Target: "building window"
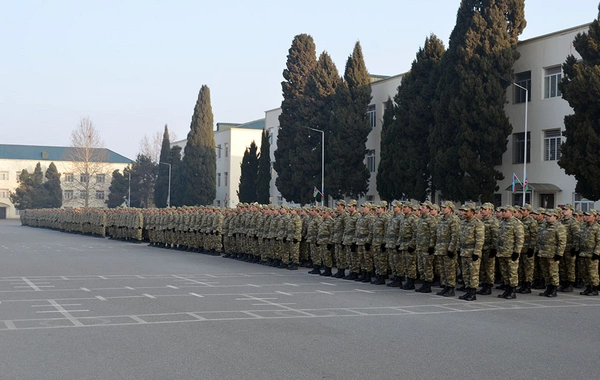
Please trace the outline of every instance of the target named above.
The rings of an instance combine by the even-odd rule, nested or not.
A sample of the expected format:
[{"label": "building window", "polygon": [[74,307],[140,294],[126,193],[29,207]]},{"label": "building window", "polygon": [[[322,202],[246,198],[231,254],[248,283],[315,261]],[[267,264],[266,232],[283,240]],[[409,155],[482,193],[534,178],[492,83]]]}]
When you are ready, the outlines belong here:
[{"label": "building window", "polygon": [[375,172],[376,161],[375,160],[375,150],[369,150],[366,157],[366,162],[368,170],[372,173]]},{"label": "building window", "polygon": [[555,129],[551,130],[544,131],[544,161],[555,161],[560,159],[561,129]]},{"label": "building window", "polygon": [[224,186],[228,186],[228,172],[224,172]]},{"label": "building window", "polygon": [[561,96],[561,92],[558,86],[561,80],[562,76],[561,67],[557,65],[556,67],[550,68],[545,70],[544,83],[544,98],[552,98]]},{"label": "building window", "polygon": [[277,196],[277,203],[279,206],[283,205],[283,197],[281,196]]},{"label": "building window", "polygon": [[218,200],[215,202],[217,203],[217,207],[221,207],[221,202],[222,201]]},{"label": "building window", "polygon": [[217,157],[220,158],[221,158],[221,152],[222,148],[220,144],[216,146],[217,150]]},{"label": "building window", "polygon": [[74,179],[73,173],[66,173],[65,172],[64,177],[65,182],[71,183],[75,180]]},{"label": "building window", "polygon": [[7,199],[5,198],[9,198],[9,190],[7,189],[0,189],[0,198]]},{"label": "building window", "polygon": [[80,173],[80,182],[83,183],[87,183],[89,180],[89,175],[87,174],[82,173],[81,175]]},{"label": "building window", "polygon": [[575,209],[578,210],[584,211],[584,212],[594,208],[594,202],[585,198],[581,195],[577,193],[575,193],[574,200],[575,198],[574,205]]},{"label": "building window", "polygon": [[493,202],[495,207],[501,207],[502,205],[502,194],[500,194],[496,193],[495,195],[494,193],[494,202]]},{"label": "building window", "polygon": [[548,208],[554,208],[555,206],[554,194],[540,194],[539,197],[539,207]]},{"label": "building window", "polygon": [[7,172],[0,172],[0,180],[8,180],[9,178],[9,173]]},{"label": "building window", "polygon": [[[525,133],[513,133],[513,164],[520,164],[524,163],[525,151]],[[527,132],[527,163],[531,162],[530,161],[531,151],[531,143],[530,132]]]},{"label": "building window", "polygon": [[217,187],[220,187],[221,185],[221,173],[217,173]]},{"label": "building window", "polygon": [[[522,191],[517,193],[512,193],[513,201],[512,205],[517,206],[521,206],[523,203],[523,195]],[[531,192],[526,192],[526,198],[525,203],[531,204]]]},{"label": "building window", "polygon": [[372,195],[367,195],[366,197],[366,201],[370,202],[374,202],[374,196]]},{"label": "building window", "polygon": [[104,191],[96,191],[96,199],[100,200],[104,200],[105,199],[105,195]]},{"label": "building window", "polygon": [[105,174],[99,174],[97,175],[96,176],[96,183],[105,183]]},{"label": "building window", "polygon": [[229,150],[228,149],[228,143],[224,143],[225,155],[225,157],[228,157]]},{"label": "building window", "polygon": [[[527,89],[527,101],[531,101],[531,70],[526,72],[518,73],[515,77],[515,83],[518,85]],[[514,103],[516,104],[525,102],[526,91],[518,86],[514,86]]]},{"label": "building window", "polygon": [[368,106],[367,114],[369,119],[369,124],[372,129],[376,127],[376,105],[374,104],[372,104]]},{"label": "building window", "polygon": [[79,198],[82,199],[87,199],[87,192],[85,190],[81,190],[79,194]]},{"label": "building window", "polygon": [[63,194],[64,201],[65,200],[69,200],[73,199],[73,190],[65,190]]}]

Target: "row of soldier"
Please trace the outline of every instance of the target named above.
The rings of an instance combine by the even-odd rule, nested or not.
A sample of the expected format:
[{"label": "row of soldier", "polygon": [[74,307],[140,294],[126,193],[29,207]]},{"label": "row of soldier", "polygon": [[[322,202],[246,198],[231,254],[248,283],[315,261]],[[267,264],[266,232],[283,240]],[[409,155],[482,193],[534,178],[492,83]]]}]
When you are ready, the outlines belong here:
[{"label": "row of soldier", "polygon": [[[477,208],[474,204],[462,205],[459,216],[453,202],[443,202],[442,207],[428,202],[418,205],[407,202],[394,201],[390,211],[386,202],[376,205],[366,202],[359,207],[355,200],[347,202],[340,200],[335,210],[316,207],[294,207],[252,204],[239,204],[236,209],[222,209],[211,207],[189,207],[158,209],[122,209],[30,210],[21,214],[23,224],[45,227],[139,242],[146,238],[152,246],[202,252],[293,270],[309,262],[313,269],[308,273],[384,285],[389,277],[388,286],[426,293],[438,282],[444,288],[435,294],[454,297],[458,271],[462,275],[464,295],[458,298],[470,301],[476,299],[476,294],[490,295],[499,270],[502,282],[497,288],[504,290],[498,297],[513,299],[517,293],[527,293],[545,283],[547,289],[539,295],[555,297],[558,291],[572,291],[577,277],[584,280],[586,288],[581,294],[598,295],[598,256],[600,252],[600,218],[594,210],[574,213],[573,206],[567,205],[564,209],[534,210],[528,205],[522,208],[507,206],[496,209],[488,202]],[[415,290],[416,279],[421,279],[421,286]]]}]

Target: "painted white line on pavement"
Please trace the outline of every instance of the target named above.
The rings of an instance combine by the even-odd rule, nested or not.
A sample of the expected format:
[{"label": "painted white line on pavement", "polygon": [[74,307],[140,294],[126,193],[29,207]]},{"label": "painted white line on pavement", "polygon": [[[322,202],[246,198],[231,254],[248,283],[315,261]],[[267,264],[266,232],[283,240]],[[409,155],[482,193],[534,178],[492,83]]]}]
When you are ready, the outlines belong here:
[{"label": "painted white line on pavement", "polygon": [[48,300],[48,302],[52,305],[59,311],[76,326],[83,326],[83,324],[74,317],[58,303],[54,300]]},{"label": "painted white line on pavement", "polygon": [[68,278],[64,276],[60,276],[60,279],[65,280],[70,280]]},{"label": "painted white line on pavement", "polygon": [[127,286],[123,288],[130,290],[135,290],[135,288]]},{"label": "painted white line on pavement", "polygon": [[258,288],[262,287],[261,286],[253,284],[246,284],[246,286],[254,287]]},{"label": "painted white line on pavement", "polygon": [[6,320],[4,322],[7,327],[7,329],[11,330],[15,330],[16,328],[15,324],[12,322],[14,321]]},{"label": "painted white line on pavement", "polygon": [[148,322],[134,315],[129,315],[128,317],[141,324],[147,324]]},{"label": "painted white line on pavement", "polygon": [[324,282],[320,282],[321,284],[331,286],[337,286],[336,284],[328,283]]},{"label": "painted white line on pavement", "polygon": [[106,280],[108,280],[108,278],[104,276],[98,276],[98,278]]},{"label": "painted white line on pavement", "polygon": [[327,291],[315,290],[315,292],[321,293],[323,294],[334,295],[334,293],[328,292]]},{"label": "painted white line on pavement", "polygon": [[276,291],[276,293],[289,296],[292,296],[292,294],[280,291]]},{"label": "painted white line on pavement", "polygon": [[297,284],[287,283],[283,283],[283,285],[285,285],[297,287],[300,285]]},{"label": "painted white line on pavement", "polygon": [[149,294],[143,294],[144,296],[152,299],[155,299],[156,297]]},{"label": "painted white line on pavement", "polygon": [[83,287],[80,289],[86,292],[90,292],[90,289]]},{"label": "painted white line on pavement", "polygon": [[22,280],[25,282],[32,288],[36,291],[40,291],[42,290],[38,287],[32,282],[25,277],[22,277]]},{"label": "painted white line on pavement", "polygon": [[101,296],[96,296],[96,298],[102,301],[107,301],[107,299]]},{"label": "painted white line on pavement", "polygon": [[193,293],[189,293],[190,295],[200,298],[204,298],[204,296],[199,294]]},{"label": "painted white line on pavement", "polygon": [[240,311],[244,314],[254,317],[258,319],[263,319],[265,318],[261,316],[248,311]]},{"label": "painted white line on pavement", "polygon": [[[64,312],[60,310],[52,310],[50,311],[37,311],[36,313],[42,314],[49,313],[62,313],[64,316]],[[89,310],[66,310],[64,311],[71,312],[89,312]]]},{"label": "painted white line on pavement", "polygon": [[186,314],[191,316],[201,321],[206,320],[206,318],[191,312],[187,312]]},{"label": "painted white line on pavement", "polygon": [[165,286],[173,289],[180,289],[178,287],[171,285],[167,285]]},{"label": "painted white line on pavement", "polygon": [[367,293],[372,294],[376,293],[374,291],[370,291],[361,289],[354,289],[355,291]]}]

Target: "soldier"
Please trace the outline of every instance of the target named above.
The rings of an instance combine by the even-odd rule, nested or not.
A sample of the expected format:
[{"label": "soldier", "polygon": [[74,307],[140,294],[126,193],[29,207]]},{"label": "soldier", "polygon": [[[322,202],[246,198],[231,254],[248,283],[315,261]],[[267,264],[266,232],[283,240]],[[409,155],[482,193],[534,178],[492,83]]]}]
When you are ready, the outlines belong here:
[{"label": "soldier", "polygon": [[518,261],[524,240],[523,224],[513,216],[515,210],[513,206],[507,206],[501,208],[503,218],[499,225],[498,244],[498,259],[500,270],[504,283],[504,293],[499,295],[498,298],[512,299],[516,298],[515,290],[518,285]]},{"label": "soldier", "polygon": [[385,238],[385,247],[388,254],[392,275],[392,281],[385,285],[389,287],[402,287],[402,275],[404,271],[400,253],[396,248],[397,243],[399,236],[400,228],[404,215],[402,212],[402,202],[396,200],[392,202],[393,210],[393,214],[388,223]]},{"label": "soldier", "polygon": [[319,274],[322,276],[331,276],[332,274],[331,270],[332,266],[332,255],[333,245],[331,240],[333,231],[333,220],[331,217],[331,209],[324,209],[322,213],[322,222],[318,225],[317,239],[316,244],[320,254],[320,261],[323,267],[323,272]]},{"label": "soldier", "polygon": [[347,203],[343,200],[339,200],[336,205],[337,215],[334,220],[333,237],[335,260],[337,267],[337,271],[333,277],[338,278],[343,278],[345,275],[345,269],[347,268],[346,255],[343,244],[343,240],[345,224],[348,215],[345,209]]},{"label": "soldier", "polygon": [[288,221],[287,234],[287,240],[289,248],[290,263],[287,268],[289,270],[297,270],[300,262],[300,241],[302,238],[302,222],[301,218],[298,214],[298,208],[295,207],[290,210],[290,217]]},{"label": "soldier", "polygon": [[442,215],[438,222],[436,233],[436,246],[435,255],[440,260],[441,280],[441,284],[444,288],[435,294],[440,296],[451,297],[455,295],[456,277],[456,251],[458,248],[458,241],[460,225],[459,218],[454,214],[455,206],[453,202],[449,201],[445,201],[442,205]]},{"label": "soldier", "polygon": [[577,254],[576,245],[579,240],[579,237],[581,229],[581,223],[576,220],[573,216],[574,207],[570,204],[568,204],[563,207],[563,216],[560,222],[565,226],[567,234],[567,241],[564,253],[560,262],[559,269],[560,287],[556,290],[563,292],[572,292],[575,284],[576,276],[576,260]]},{"label": "soldier", "polygon": [[347,206],[348,210],[348,216],[344,228],[343,243],[346,254],[346,260],[350,273],[343,278],[346,280],[355,280],[358,278],[358,274],[360,267],[358,260],[357,246],[355,241],[356,225],[357,221],[360,216],[357,212],[356,208],[357,204],[356,200],[349,201]]},{"label": "soldier", "polygon": [[487,202],[481,206],[481,219],[484,224],[484,232],[485,238],[482,252],[480,268],[480,276],[482,284],[482,288],[475,294],[486,295],[491,295],[495,274],[495,267],[497,251],[498,237],[499,221],[494,215],[494,204]]},{"label": "soldier", "polygon": [[581,227],[580,236],[577,248],[581,265],[584,280],[585,290],[579,293],[582,295],[591,296],[598,296],[599,277],[598,266],[598,261],[600,257],[600,224],[595,222],[596,210],[589,210],[583,213],[583,223]]},{"label": "soldier", "polygon": [[404,270],[402,274],[404,275],[406,281],[402,288],[404,290],[414,290],[415,288],[414,284],[415,282],[417,270],[416,259],[416,229],[418,221],[418,217],[413,214],[414,205],[410,202],[406,202],[403,206],[402,211],[404,215],[399,227],[398,239],[396,243],[396,249],[400,254]]},{"label": "soldier", "polygon": [[559,263],[565,251],[567,236],[566,227],[557,221],[558,215],[557,211],[553,209],[549,209],[545,211],[546,223],[544,228],[540,231],[539,240],[539,249],[538,253],[540,260],[541,271],[546,283],[546,290],[538,295],[552,298],[557,296],[556,290],[559,284]]},{"label": "soldier", "polygon": [[364,202],[361,208],[360,218],[357,219],[356,225],[354,243],[357,245],[355,259],[353,262],[354,268],[361,271],[361,274],[354,280],[357,281],[370,282],[371,280],[372,261],[369,261],[372,238],[372,232],[373,216],[371,213],[371,206],[370,202]]},{"label": "soldier", "polygon": [[523,224],[524,230],[524,242],[520,256],[519,275],[521,285],[517,292],[523,294],[531,293],[531,287],[533,279],[534,267],[534,253],[538,237],[538,223],[530,214],[532,210],[531,205],[525,204],[521,209],[521,216],[520,220]]},{"label": "soldier", "polygon": [[460,208],[463,214],[463,221],[460,227],[459,240],[459,245],[464,285],[467,292],[458,298],[468,301],[472,301],[476,300],[476,292],[479,282],[479,273],[483,247],[485,240],[485,228],[484,223],[475,217],[475,205],[471,203],[467,203]]},{"label": "soldier", "polygon": [[321,274],[320,270],[321,264],[320,254],[318,249],[317,242],[318,230],[319,226],[322,222],[322,217],[318,214],[318,210],[316,208],[312,208],[309,212],[310,219],[307,230],[307,235],[306,239],[309,246],[309,251],[313,266],[312,270],[307,273],[312,274]]},{"label": "soldier", "polygon": [[387,201],[381,201],[376,210],[377,214],[373,222],[373,237],[371,251],[373,255],[375,268],[375,279],[370,283],[377,285],[384,285],[387,277],[388,265],[388,256],[385,245],[385,236],[390,216],[387,212]]},{"label": "soldier", "polygon": [[428,200],[420,206],[421,214],[416,229],[416,247],[418,272],[422,281],[422,286],[414,291],[424,293],[432,293],[431,284],[434,278],[433,255],[435,252],[435,244],[437,225],[437,219],[431,213],[433,206]]}]

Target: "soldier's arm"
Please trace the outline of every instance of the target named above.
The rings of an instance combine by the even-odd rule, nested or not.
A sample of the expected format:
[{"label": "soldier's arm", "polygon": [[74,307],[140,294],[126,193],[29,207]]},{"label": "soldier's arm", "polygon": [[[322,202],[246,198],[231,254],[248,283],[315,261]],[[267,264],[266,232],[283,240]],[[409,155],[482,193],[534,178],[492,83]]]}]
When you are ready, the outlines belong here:
[{"label": "soldier's arm", "polygon": [[556,231],[557,239],[557,245],[555,255],[563,256],[566,247],[567,239],[567,233],[566,228],[563,224],[559,225]]},{"label": "soldier's arm", "polygon": [[460,222],[458,217],[454,217],[452,221],[450,227],[452,236],[448,248],[448,250],[452,252],[456,252],[458,248],[458,243],[460,231]]},{"label": "soldier's arm", "polygon": [[521,222],[517,222],[516,224],[515,222],[514,233],[515,234],[514,243],[515,245],[512,252],[516,252],[520,253],[522,249],[524,242],[524,228],[522,223]]},{"label": "soldier's arm", "polygon": [[481,255],[482,253],[483,246],[485,241],[485,226],[483,222],[479,221],[476,225],[475,230],[475,252],[473,252],[477,255]]}]

